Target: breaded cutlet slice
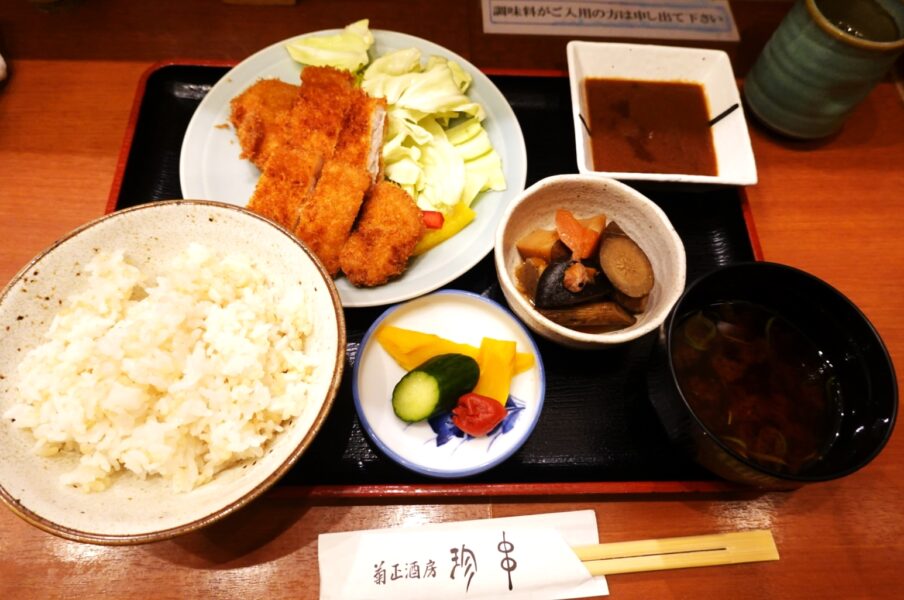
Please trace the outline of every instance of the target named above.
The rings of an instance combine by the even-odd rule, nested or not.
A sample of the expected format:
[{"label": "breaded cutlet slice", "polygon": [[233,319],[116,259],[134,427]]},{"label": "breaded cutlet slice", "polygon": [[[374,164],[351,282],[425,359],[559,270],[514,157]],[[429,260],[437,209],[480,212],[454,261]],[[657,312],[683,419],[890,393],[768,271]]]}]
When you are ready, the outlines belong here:
[{"label": "breaded cutlet slice", "polygon": [[357,226],[345,244],[340,255],[341,268],[351,284],[361,287],[370,287],[382,284],[404,272],[414,248],[423,235],[425,230],[421,211],[409,194],[395,184],[388,181],[381,181],[374,185],[363,205]]},{"label": "breaded cutlet slice", "polygon": [[326,163],[310,199],[300,207],[298,221],[294,231],[295,235],[309,246],[318,257],[331,275],[335,276],[340,268],[340,252],[349,236],[364,199],[380,170],[380,159],[383,142],[386,113],[386,103],[384,99],[372,98],[360,89],[356,100],[347,117],[333,156]]},{"label": "breaded cutlet slice", "polygon": [[302,80],[297,99],[284,125],[284,142],[272,152],[264,167],[248,206],[250,210],[277,222],[292,231],[297,223],[299,210],[312,194],[323,165],[333,153],[347,114],[353,104],[355,96],[354,77],[348,72],[326,67],[306,67],[302,72]]},{"label": "breaded cutlet slice", "polygon": [[261,79],[230,101],[231,109],[230,120],[236,132],[242,150],[241,158],[249,160],[261,170],[274,150],[284,143],[286,124],[292,108],[298,97],[300,87],[277,79]]},{"label": "breaded cutlet slice", "polygon": [[387,114],[387,101],[383,98],[376,98],[359,89],[355,103],[347,118],[333,157],[337,161],[365,168],[374,183],[382,168],[382,150],[384,142]]},{"label": "breaded cutlet slice", "polygon": [[307,151],[303,148],[286,146],[281,148],[270,156],[265,168],[258,181],[252,198],[248,205],[249,209],[281,225],[291,232],[297,219],[297,210],[293,209],[294,205],[304,202],[313,192],[322,170],[323,160],[321,153]]}]

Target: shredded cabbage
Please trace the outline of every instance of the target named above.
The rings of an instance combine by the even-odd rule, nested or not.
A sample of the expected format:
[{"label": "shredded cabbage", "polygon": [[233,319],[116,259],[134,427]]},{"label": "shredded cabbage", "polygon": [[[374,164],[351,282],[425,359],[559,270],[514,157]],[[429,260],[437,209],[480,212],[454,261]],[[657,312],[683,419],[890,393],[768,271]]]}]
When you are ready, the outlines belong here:
[{"label": "shredded cabbage", "polygon": [[289,44],[288,50],[293,59],[305,65],[331,66],[357,71],[363,69],[360,79],[362,89],[372,96],[386,98],[388,112],[383,157],[386,177],[397,183],[411,195],[422,209],[440,211],[447,215],[460,202],[469,206],[481,192],[488,190],[504,190],[506,185],[500,157],[493,147],[482,123],[486,116],[484,108],[466,95],[473,79],[458,63],[439,56],[428,56],[424,62],[419,49],[409,48],[387,53],[369,62],[367,52],[374,42],[366,19],[347,26],[339,35],[302,38]]},{"label": "shredded cabbage", "polygon": [[368,27],[369,21],[365,19],[346,26],[340,34],[298,38],[289,42],[286,47],[293,60],[306,65],[319,66],[329,66],[354,72],[358,70],[369,62],[368,51],[375,41]]}]

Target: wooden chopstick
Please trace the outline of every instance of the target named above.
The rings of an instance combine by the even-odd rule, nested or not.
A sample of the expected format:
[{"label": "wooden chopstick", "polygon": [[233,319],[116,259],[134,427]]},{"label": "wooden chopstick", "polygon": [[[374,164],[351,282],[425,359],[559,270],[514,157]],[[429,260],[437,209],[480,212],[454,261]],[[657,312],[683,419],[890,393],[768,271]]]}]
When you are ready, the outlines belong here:
[{"label": "wooden chopstick", "polygon": [[770,530],[753,530],[747,531],[695,536],[631,541],[574,547],[573,550],[593,576],[633,572],[686,568],[752,562],[778,560],[779,556]]}]

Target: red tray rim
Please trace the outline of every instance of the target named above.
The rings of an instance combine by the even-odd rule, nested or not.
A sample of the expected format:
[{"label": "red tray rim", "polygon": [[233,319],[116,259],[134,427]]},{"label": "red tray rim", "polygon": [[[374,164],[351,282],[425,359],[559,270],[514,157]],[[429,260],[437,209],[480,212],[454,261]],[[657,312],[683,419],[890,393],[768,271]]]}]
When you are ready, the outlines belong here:
[{"label": "red tray rim", "polygon": [[[480,483],[384,484],[358,485],[278,485],[269,492],[279,497],[303,498],[325,501],[341,499],[366,500],[370,499],[441,498],[510,498],[546,496],[570,497],[575,496],[606,495],[623,496],[627,495],[709,493],[752,491],[750,487],[723,480],[666,480],[660,481],[523,482],[490,484]],[[232,67],[237,61],[174,59],[152,63],[140,77],[131,109],[106,205],[105,215],[115,210],[149,78],[158,70],[171,66]],[[763,256],[745,189],[741,187],[739,191],[743,216],[755,259],[762,260]],[[486,75],[541,77],[567,77],[567,71],[524,69],[481,69]]]}]

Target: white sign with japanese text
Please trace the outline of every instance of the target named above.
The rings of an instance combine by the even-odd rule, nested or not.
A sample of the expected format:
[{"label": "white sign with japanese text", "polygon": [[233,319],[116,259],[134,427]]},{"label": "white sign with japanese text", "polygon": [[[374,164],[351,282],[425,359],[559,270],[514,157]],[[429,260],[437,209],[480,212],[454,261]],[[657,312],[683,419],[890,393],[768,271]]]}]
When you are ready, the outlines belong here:
[{"label": "white sign with japanese text", "polygon": [[739,41],[739,35],[727,0],[633,0],[617,1],[595,0],[482,0],[484,32],[494,34],[519,34],[629,38]]},{"label": "white sign with japanese text", "polygon": [[[346,598],[430,598],[436,600],[447,598],[576,598],[608,594],[605,578],[592,577],[573,552],[570,546],[598,543],[594,511],[576,511],[572,513],[561,513],[401,528],[320,535],[318,545],[321,599]],[[580,528],[575,526],[576,519],[582,521]]]}]

